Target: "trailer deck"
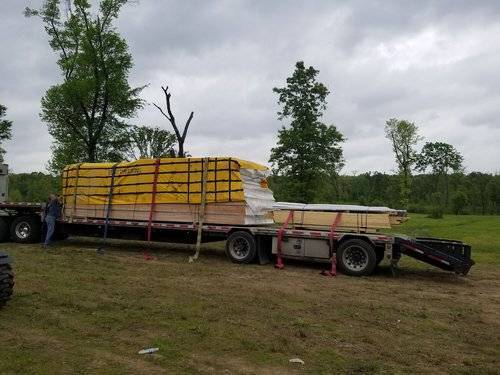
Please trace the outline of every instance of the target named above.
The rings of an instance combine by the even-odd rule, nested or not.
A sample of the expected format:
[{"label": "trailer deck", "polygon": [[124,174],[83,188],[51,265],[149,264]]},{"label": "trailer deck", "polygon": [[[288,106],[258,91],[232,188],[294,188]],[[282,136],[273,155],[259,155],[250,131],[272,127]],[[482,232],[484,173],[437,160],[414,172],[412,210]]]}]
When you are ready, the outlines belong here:
[{"label": "trailer deck", "polygon": [[[433,238],[416,238],[395,234],[371,233],[336,231],[334,223],[329,230],[313,230],[264,225],[260,226],[204,225],[200,227],[195,223],[118,220],[113,220],[98,218],[66,218],[59,221],[59,229],[70,235],[81,235],[97,237],[108,238],[131,238],[156,241],[194,243],[200,228],[203,242],[226,240],[226,253],[233,263],[248,263],[258,259],[260,263],[267,263],[275,256],[278,268],[282,268],[284,258],[318,261],[332,263],[332,270],[335,271],[337,262],[345,273],[353,275],[366,275],[371,273],[376,265],[385,259],[390,262],[391,267],[396,267],[403,254],[444,270],[466,275],[474,263],[471,258],[471,247],[459,241]],[[34,242],[40,239],[44,203],[25,203],[5,202],[0,204],[0,209],[4,214],[0,219],[0,238],[5,239],[10,235],[11,239],[17,242]]]}]

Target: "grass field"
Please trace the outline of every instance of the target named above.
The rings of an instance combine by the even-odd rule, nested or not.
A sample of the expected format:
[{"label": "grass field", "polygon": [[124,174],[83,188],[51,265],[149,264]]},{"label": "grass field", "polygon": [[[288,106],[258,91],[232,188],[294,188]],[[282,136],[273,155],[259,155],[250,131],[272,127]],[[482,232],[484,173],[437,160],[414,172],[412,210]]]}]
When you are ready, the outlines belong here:
[{"label": "grass field", "polygon": [[[403,258],[400,277],[392,278],[387,267],[381,266],[374,276],[359,278],[343,276],[329,278],[318,275],[323,266],[295,263],[278,272],[271,266],[236,266],[225,260],[220,244],[206,246],[201,259],[192,265],[186,261],[192,247],[153,245],[154,260],[143,260],[140,243],[115,242],[103,257],[95,253],[96,242],[78,239],[61,242],[45,252],[37,245],[3,244],[1,248],[15,257],[16,286],[14,299],[0,313],[0,373],[27,374],[103,373],[107,374],[244,373],[266,374],[315,373],[433,373],[486,374],[500,373],[500,217],[450,216],[440,221],[413,214],[412,219],[399,229],[409,234],[430,235],[464,240],[473,245],[473,256],[477,263],[466,278]],[[136,353],[141,349],[155,346],[161,348],[156,355],[141,356]],[[305,365],[290,363],[289,359],[297,357],[305,361]]]}]

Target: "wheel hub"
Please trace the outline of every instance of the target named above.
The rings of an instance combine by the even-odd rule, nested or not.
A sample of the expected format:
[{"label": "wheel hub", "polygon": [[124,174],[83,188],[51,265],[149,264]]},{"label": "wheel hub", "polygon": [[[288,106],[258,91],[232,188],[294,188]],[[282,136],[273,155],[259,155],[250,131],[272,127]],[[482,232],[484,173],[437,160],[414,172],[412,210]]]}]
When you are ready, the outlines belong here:
[{"label": "wheel hub", "polygon": [[15,228],[15,232],[18,238],[25,239],[29,236],[30,231],[30,227],[28,223],[25,222],[21,222],[17,224]]},{"label": "wheel hub", "polygon": [[244,259],[248,254],[250,250],[250,246],[249,241],[243,238],[236,238],[231,242],[230,247],[230,251],[233,257],[237,259]]},{"label": "wheel hub", "polygon": [[343,257],[343,263],[346,267],[352,271],[360,271],[367,267],[368,263],[368,255],[365,249],[360,246],[351,246],[344,250],[342,257]]}]

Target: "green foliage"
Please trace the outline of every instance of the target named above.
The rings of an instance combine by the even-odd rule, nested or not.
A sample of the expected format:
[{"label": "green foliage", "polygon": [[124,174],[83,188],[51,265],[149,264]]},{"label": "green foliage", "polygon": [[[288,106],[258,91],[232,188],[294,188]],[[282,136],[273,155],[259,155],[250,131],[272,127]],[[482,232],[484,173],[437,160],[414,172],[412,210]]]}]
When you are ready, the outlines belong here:
[{"label": "green foliage", "polygon": [[273,91],[278,94],[278,102],[283,108],[277,113],[280,121],[291,118],[291,123],[289,127],[283,126],[278,132],[278,143],[271,151],[270,162],[276,175],[282,177],[281,182],[282,186],[280,194],[284,199],[300,202],[313,202],[318,200],[318,190],[326,188],[343,164],[342,149],[340,144],[345,139],[335,126],[323,124],[320,120],[326,107],[326,98],[329,92],[325,85],[316,80],[319,71],[310,66],[306,68],[303,62],[299,61],[296,65],[293,75],[287,79],[287,85],[282,88],[274,88]]},{"label": "green foliage", "polygon": [[459,214],[463,214],[465,213],[465,209],[468,203],[468,198],[466,193],[462,190],[458,190],[453,194],[451,198],[452,208],[453,213],[459,215]]},{"label": "green foliage", "polygon": [[125,120],[133,116],[143,103],[138,96],[143,87],[131,88],[128,82],[129,72],[133,65],[126,41],[117,32],[113,25],[122,7],[128,0],[101,0],[96,16],[91,10],[91,3],[87,0],[73,0],[73,10],[65,20],[60,17],[59,0],[45,0],[40,10],[26,9],[25,16],[37,16],[41,18],[48,36],[51,48],[59,54],[58,64],[64,78],[63,82],[49,88],[42,99],[41,119],[47,123],[49,132],[54,139],[52,148],[53,156],[48,168],[57,173],[66,164],[85,161],[93,162],[107,160],[116,161],[122,159],[128,144],[128,126]]},{"label": "green foliage", "polygon": [[391,142],[398,168],[400,179],[400,202],[402,207],[407,208],[409,204],[409,199],[411,191],[411,172],[416,160],[416,156],[415,145],[423,138],[418,135],[418,128],[415,124],[405,120],[400,120],[393,118],[386,122],[385,128],[386,136]]},{"label": "green foliage", "polygon": [[417,169],[423,172],[429,169],[431,170],[433,174],[440,175],[446,175],[451,172],[459,173],[463,171],[463,157],[452,145],[442,142],[427,142],[422,149],[422,150],[417,159]]},{"label": "green foliage", "polygon": [[176,139],[175,135],[166,130],[157,127],[139,126],[132,126],[129,131],[129,137],[130,141],[127,150],[126,154],[129,160],[133,160],[143,158],[155,158],[171,156],[175,156],[174,144],[176,143]]},{"label": "green foliage", "polygon": [[463,173],[463,157],[452,145],[442,142],[427,142],[422,149],[421,153],[417,156],[417,169],[423,172],[430,169],[435,177],[436,187],[443,191],[444,189],[444,203],[447,207],[449,200],[449,172],[459,173]]},{"label": "green foliage", "polygon": [[[4,118],[5,117],[7,108],[1,104],[0,105],[0,145],[3,141],[11,139],[11,136],[12,122]],[[6,151],[1,147],[0,148],[0,163],[4,161],[4,156]]]},{"label": "green foliage", "polygon": [[38,172],[31,173],[9,174],[9,201],[26,202],[45,202],[51,193],[60,194],[61,188],[61,180],[59,176],[54,176]]},{"label": "green foliage", "polygon": [[[459,214],[500,214],[500,175],[495,175],[473,172],[467,175],[456,173],[448,175],[449,183],[450,205],[446,206],[444,200],[444,194],[440,188],[436,189],[436,177],[431,174],[420,174],[412,176],[412,188],[409,201],[408,211],[427,214],[434,210],[436,206],[445,214],[451,214],[460,210]],[[358,204],[376,206],[388,206],[394,208],[400,208],[399,182],[400,176],[376,172],[368,172],[356,176],[348,175],[340,175],[330,180],[325,180],[327,187],[318,186],[316,190],[317,194],[315,202],[322,203],[335,203]],[[274,176],[270,180],[270,186],[277,200],[285,200],[289,192],[285,190],[288,185],[282,181],[288,177]],[[461,200],[459,209],[457,199]],[[463,194],[467,198],[463,202]]]},{"label": "green foliage", "polygon": [[428,218],[438,219],[442,219],[444,214],[444,208],[442,202],[442,194],[439,192],[435,192],[431,194],[432,204],[429,214]]}]

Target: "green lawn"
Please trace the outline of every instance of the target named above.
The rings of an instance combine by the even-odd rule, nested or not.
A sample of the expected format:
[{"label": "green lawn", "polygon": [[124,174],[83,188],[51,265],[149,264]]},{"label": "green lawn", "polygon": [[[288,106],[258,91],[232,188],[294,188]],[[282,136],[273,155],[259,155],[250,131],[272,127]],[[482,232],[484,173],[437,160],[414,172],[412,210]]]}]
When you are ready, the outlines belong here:
[{"label": "green lawn", "polygon": [[[384,265],[371,277],[356,278],[340,275],[334,278],[319,276],[322,266],[287,262],[285,269],[279,271],[270,266],[234,265],[225,260],[220,244],[206,246],[199,261],[190,265],[187,260],[193,249],[188,246],[152,245],[154,260],[145,261],[140,253],[144,246],[135,242],[115,242],[103,257],[95,253],[96,241],[77,239],[60,242],[46,253],[37,245],[3,244],[2,248],[15,258],[16,286],[14,299],[0,312],[0,374],[68,374],[72,373],[137,374],[215,373],[232,374],[279,374],[300,373],[317,374],[426,373],[495,374],[500,370],[500,218],[468,216],[434,220],[413,214],[410,221],[399,228],[400,232],[465,240],[473,245],[473,253],[477,263],[466,278],[403,258],[401,274],[395,279]],[[139,356],[137,351],[152,346],[161,348],[156,355]],[[305,361],[305,365],[289,363],[296,356]]]},{"label": "green lawn", "polygon": [[460,215],[462,216],[451,215],[447,215],[442,219],[431,219],[422,214],[410,214],[410,220],[394,230],[396,232],[400,232],[415,236],[429,236],[461,240],[472,246],[473,256],[474,260],[479,263],[500,265],[500,216]]}]

